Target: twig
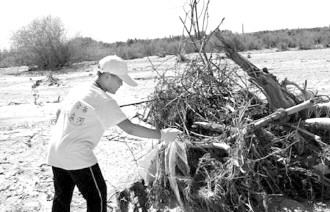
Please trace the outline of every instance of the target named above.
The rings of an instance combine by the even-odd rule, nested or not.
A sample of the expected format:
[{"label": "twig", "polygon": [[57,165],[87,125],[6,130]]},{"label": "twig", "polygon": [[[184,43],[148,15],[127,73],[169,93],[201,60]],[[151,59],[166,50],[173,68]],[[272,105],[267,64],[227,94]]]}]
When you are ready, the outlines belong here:
[{"label": "twig", "polygon": [[34,133],[34,134],[29,136],[29,139],[25,142],[24,143],[29,147],[33,146],[31,145],[31,141],[37,134],[38,133]]},{"label": "twig", "polygon": [[132,157],[133,155],[134,163],[135,161],[137,168],[139,166],[138,161],[136,159],[134,154],[132,150],[126,141],[124,141],[125,144],[128,148],[131,153]]},{"label": "twig", "polygon": [[288,126],[297,130],[298,131],[299,131],[313,138],[315,138],[313,139],[321,144],[321,145],[326,146],[328,145],[322,141],[321,137],[306,130],[292,124],[287,123],[287,124],[284,125],[287,126]]},{"label": "twig", "polygon": [[12,101],[7,104],[9,105],[18,105],[23,104],[25,103],[16,102],[12,102]]},{"label": "twig", "polygon": [[137,105],[147,103],[154,101],[156,100],[154,99],[150,100],[146,100],[138,102],[126,104],[120,105],[120,107],[134,106]]},{"label": "twig", "polygon": [[269,157],[279,153],[282,152],[286,151],[288,149],[295,144],[299,142],[297,141],[296,141],[292,143],[285,148],[284,149],[280,149],[269,154],[263,157],[258,159],[252,160],[251,161],[257,162],[268,158]]},{"label": "twig", "polygon": [[[165,79],[165,78],[164,74],[160,74],[157,69],[157,66],[156,68],[148,56],[147,58],[148,60],[151,65],[153,70],[157,73],[157,75],[161,78],[168,84],[168,83]],[[165,64],[165,61],[169,60],[173,57],[170,57],[170,58],[164,61]],[[159,67],[161,65],[160,63]]]},{"label": "twig", "polygon": [[116,140],[115,139],[120,137],[120,134],[116,134],[118,135],[110,136],[105,136],[106,139],[110,141]]}]

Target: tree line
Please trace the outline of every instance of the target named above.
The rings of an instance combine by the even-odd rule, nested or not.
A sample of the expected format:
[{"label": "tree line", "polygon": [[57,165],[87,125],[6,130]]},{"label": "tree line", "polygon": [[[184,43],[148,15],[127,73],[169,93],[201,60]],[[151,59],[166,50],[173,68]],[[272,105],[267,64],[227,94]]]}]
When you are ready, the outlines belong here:
[{"label": "tree line", "polygon": [[[55,70],[67,65],[77,62],[88,61],[95,61],[107,55],[115,54],[125,59],[132,59],[150,56],[156,56],[163,57],[167,55],[182,55],[200,51],[193,43],[187,42],[188,38],[183,35],[173,36],[155,39],[129,39],[125,42],[106,43],[87,37],[77,37],[66,39],[66,30],[63,24],[59,18],[50,16],[45,17],[36,19],[29,24],[14,32],[11,38],[11,46],[9,50],[4,50],[0,51],[0,67],[22,66],[37,67],[42,70]],[[318,48],[330,48],[330,27],[317,27],[319,28],[301,29],[288,29],[240,34],[229,31],[223,31],[223,36],[228,39],[237,51],[243,51],[267,49],[275,48],[281,51],[292,49],[304,50]],[[218,51],[218,42],[215,37],[211,36],[206,46],[206,52],[214,52]]]}]

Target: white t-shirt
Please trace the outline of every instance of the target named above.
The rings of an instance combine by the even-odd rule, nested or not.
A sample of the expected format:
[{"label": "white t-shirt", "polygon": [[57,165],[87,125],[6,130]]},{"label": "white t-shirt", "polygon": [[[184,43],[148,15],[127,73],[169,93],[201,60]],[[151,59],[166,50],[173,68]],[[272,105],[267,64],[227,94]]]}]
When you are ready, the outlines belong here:
[{"label": "white t-shirt", "polygon": [[90,83],[77,86],[70,91],[63,103],[60,114],[51,136],[47,160],[49,165],[68,170],[75,170],[89,167],[96,164],[97,160],[93,152],[93,150],[100,140],[105,130],[120,123],[127,118],[120,108],[117,103],[110,95],[94,85]]}]

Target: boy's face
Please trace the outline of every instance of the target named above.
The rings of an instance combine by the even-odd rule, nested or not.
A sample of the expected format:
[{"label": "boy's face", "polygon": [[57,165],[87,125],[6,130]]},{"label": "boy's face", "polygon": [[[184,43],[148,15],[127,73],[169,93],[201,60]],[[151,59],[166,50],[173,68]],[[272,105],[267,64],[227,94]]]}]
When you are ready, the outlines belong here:
[{"label": "boy's face", "polygon": [[107,91],[113,94],[117,93],[116,92],[123,84],[122,80],[121,80],[118,76],[111,74],[108,73],[106,77],[106,87]]}]

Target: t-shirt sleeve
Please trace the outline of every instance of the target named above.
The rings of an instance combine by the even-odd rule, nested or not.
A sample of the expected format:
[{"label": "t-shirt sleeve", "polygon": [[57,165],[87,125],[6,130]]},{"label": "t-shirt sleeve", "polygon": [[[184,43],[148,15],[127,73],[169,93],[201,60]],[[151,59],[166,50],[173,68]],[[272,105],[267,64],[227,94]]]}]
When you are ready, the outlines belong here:
[{"label": "t-shirt sleeve", "polygon": [[126,119],[127,119],[127,117],[122,111],[115,100],[109,100],[99,109],[101,110],[97,112],[97,115],[101,123],[101,124],[105,130],[109,128],[118,124]]}]

